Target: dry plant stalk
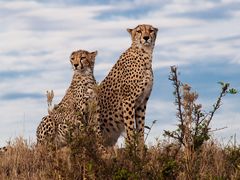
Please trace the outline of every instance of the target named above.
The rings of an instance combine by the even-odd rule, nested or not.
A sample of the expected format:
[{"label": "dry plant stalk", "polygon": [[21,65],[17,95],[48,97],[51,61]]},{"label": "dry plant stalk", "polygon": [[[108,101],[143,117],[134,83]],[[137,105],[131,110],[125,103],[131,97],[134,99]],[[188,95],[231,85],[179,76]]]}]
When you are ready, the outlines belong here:
[{"label": "dry plant stalk", "polygon": [[187,142],[191,144],[195,151],[200,148],[206,140],[207,141],[210,137],[209,133],[211,128],[209,127],[212,120],[214,116],[216,111],[220,108],[222,99],[229,91],[229,84],[225,82],[222,86],[222,90],[218,98],[217,97],[217,102],[213,105],[213,109],[208,113],[202,110],[202,105],[197,103],[196,102],[198,98],[198,94],[195,92],[191,92],[191,87],[187,84],[183,84],[178,78],[178,74],[177,69],[174,65],[171,69],[171,73],[169,78],[173,83],[174,89],[175,103],[177,107],[177,113],[176,115],[179,121],[178,129],[174,131],[165,131],[165,135],[173,138],[177,140],[181,145],[186,146],[186,138],[188,138]]},{"label": "dry plant stalk", "polygon": [[48,110],[49,115],[50,114],[54,108],[53,104],[52,103],[54,97],[54,93],[52,89],[51,91],[46,91],[47,100]]},{"label": "dry plant stalk", "polygon": [[195,172],[194,173],[195,168],[196,154],[195,155],[193,144],[194,146],[194,140],[192,134],[191,136],[191,132],[193,128],[193,119],[192,114],[194,107],[194,102],[197,98],[198,96],[196,93],[192,92],[190,92],[191,88],[188,84],[184,84],[183,87],[183,101],[182,105],[184,110],[183,112],[183,116],[182,116],[184,119],[183,123],[184,131],[183,142],[185,146],[184,147],[184,152],[183,150],[184,156],[185,162],[186,162],[185,166],[186,170],[186,175],[187,179],[191,179],[196,178],[192,176],[194,176]]},{"label": "dry plant stalk", "polygon": [[170,75],[169,80],[171,80],[173,84],[174,88],[175,103],[177,108],[177,113],[176,115],[179,121],[178,129],[174,131],[164,131],[164,135],[173,138],[178,141],[179,144],[183,147],[183,151],[185,162],[185,173],[183,173],[187,179],[193,179],[197,178],[196,171],[198,171],[199,165],[197,160],[198,156],[203,144],[210,138],[210,124],[214,116],[216,111],[220,108],[222,99],[227,93],[236,92],[234,89],[229,89],[229,83],[220,83],[222,86],[222,90],[216,102],[213,106],[213,110],[208,113],[202,110],[202,105],[197,103],[196,102],[198,98],[198,94],[195,92],[191,92],[191,87],[187,84],[183,84],[178,78],[177,66],[172,66]]}]

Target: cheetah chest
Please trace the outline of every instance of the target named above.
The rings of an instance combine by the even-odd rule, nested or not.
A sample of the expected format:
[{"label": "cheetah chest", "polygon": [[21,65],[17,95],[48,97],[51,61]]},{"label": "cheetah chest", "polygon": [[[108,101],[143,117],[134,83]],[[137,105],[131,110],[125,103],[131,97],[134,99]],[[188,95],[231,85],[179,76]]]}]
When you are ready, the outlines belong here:
[{"label": "cheetah chest", "polygon": [[140,95],[137,99],[137,104],[140,105],[141,105],[146,102],[150,95],[152,90],[153,82],[153,74],[151,69],[149,69],[145,71],[145,75],[143,79],[143,83],[144,85],[142,89],[142,91]]}]

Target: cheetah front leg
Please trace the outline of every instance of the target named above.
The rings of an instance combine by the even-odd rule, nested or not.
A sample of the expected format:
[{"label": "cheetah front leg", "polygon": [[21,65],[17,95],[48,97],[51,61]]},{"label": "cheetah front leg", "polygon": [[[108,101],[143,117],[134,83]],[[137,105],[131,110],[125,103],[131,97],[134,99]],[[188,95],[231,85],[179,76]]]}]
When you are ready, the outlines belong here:
[{"label": "cheetah front leg", "polygon": [[130,100],[124,100],[123,103],[123,113],[124,125],[127,137],[126,138],[126,145],[133,145],[134,143],[134,133],[135,135],[134,131],[135,127],[134,129],[134,113],[135,115],[134,108],[134,104],[132,104]]},{"label": "cheetah front leg", "polygon": [[136,129],[138,137],[138,142],[141,148],[142,147],[144,146],[144,132],[145,118],[146,106],[146,102],[142,104],[136,108],[135,113],[135,117]]}]

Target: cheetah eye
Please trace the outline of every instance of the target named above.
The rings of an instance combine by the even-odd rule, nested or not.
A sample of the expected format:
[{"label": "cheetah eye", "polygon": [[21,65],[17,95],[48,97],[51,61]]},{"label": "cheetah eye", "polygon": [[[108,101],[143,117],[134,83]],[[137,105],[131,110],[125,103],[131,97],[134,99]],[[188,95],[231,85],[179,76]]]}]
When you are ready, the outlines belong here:
[{"label": "cheetah eye", "polygon": [[137,33],[141,33],[141,30],[137,30]]},{"label": "cheetah eye", "polygon": [[153,28],[152,30],[151,28],[149,32],[151,33],[154,32]]}]

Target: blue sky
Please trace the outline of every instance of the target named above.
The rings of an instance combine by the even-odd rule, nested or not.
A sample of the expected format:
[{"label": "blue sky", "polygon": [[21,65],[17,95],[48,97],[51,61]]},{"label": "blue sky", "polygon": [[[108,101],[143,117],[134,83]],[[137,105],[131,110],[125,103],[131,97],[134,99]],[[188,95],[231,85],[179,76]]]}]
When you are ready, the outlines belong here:
[{"label": "blue sky", "polygon": [[[239,52],[240,44],[240,2],[229,0],[214,0],[204,1],[186,0],[182,1],[172,0],[135,0],[131,1],[123,0],[116,1],[110,0],[99,1],[95,0],[85,1],[81,0],[35,1],[0,1],[0,104],[0,145],[4,145],[9,140],[20,135],[35,142],[35,131],[42,117],[47,114],[47,107],[45,95],[46,91],[53,89],[55,93],[55,104],[60,101],[69,85],[72,75],[69,57],[72,51],[79,49],[85,49],[91,51],[98,50],[95,69],[95,75],[98,83],[105,77],[120,55],[130,46],[131,41],[126,29],[131,28],[144,23],[151,24],[159,29],[153,60],[153,66],[155,79],[153,91],[148,104],[146,125],[150,125],[153,120],[158,120],[149,137],[148,144],[154,142],[154,137],[161,137],[164,129],[174,129],[177,122],[175,116],[174,98],[172,94],[173,89],[168,79],[170,66],[178,65],[182,81],[191,84],[193,90],[199,93],[199,103],[203,104],[204,109],[210,110],[220,90],[218,81],[230,82],[233,87],[240,89],[240,56]],[[220,142],[227,141],[236,133],[240,138],[240,114],[239,105],[240,99],[239,94],[234,96],[225,96],[222,107],[213,119],[212,128],[228,127],[213,134]]]}]

